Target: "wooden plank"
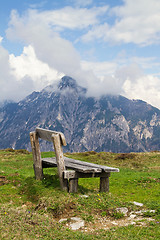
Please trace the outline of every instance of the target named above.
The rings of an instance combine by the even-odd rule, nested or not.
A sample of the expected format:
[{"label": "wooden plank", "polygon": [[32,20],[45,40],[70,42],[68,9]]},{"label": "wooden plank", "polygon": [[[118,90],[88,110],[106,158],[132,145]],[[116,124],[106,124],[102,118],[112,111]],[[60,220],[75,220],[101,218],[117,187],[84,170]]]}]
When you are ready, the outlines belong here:
[{"label": "wooden plank", "polygon": [[94,172],[90,173],[87,173],[79,172],[72,170],[65,170],[64,173],[64,178],[68,179],[77,178],[89,178],[104,177],[108,177],[110,173],[100,172],[102,173],[92,173]]},{"label": "wooden plank", "polygon": [[58,134],[54,135],[52,135],[52,138],[54,146],[56,157],[57,164],[59,177],[62,190],[68,191],[68,183],[67,179],[64,179],[63,177],[63,173],[65,169],[66,171],[65,167],[63,153],[60,137],[60,135]]},{"label": "wooden plank", "polygon": [[106,172],[119,172],[119,169],[117,168],[110,167],[102,165],[100,165],[96,164],[83,161],[78,160],[65,157],[64,156],[65,162],[67,159],[67,161],[72,163],[77,162],[75,163],[81,165],[85,166],[88,166],[89,168],[89,166],[93,168],[98,168],[102,169]]},{"label": "wooden plank", "polygon": [[66,146],[66,142],[65,137],[63,133],[50,130],[48,130],[40,128],[36,128],[36,132],[39,138],[40,138],[44,140],[52,142],[52,135],[56,135],[59,134],[60,136],[61,142],[63,146]]},{"label": "wooden plank", "polygon": [[35,177],[38,181],[39,180],[43,179],[43,170],[42,166],[41,155],[39,143],[38,138],[35,132],[31,132],[30,134],[30,138],[32,150],[33,159],[34,165],[33,163],[34,169]]},{"label": "wooden plank", "polygon": [[[88,168],[88,170],[92,171],[90,172],[96,172],[94,171],[101,172],[103,170],[105,172],[119,172],[119,169],[118,168],[114,168],[105,166],[97,165],[99,164],[94,164],[73,159],[65,157],[64,156],[65,166],[69,168],[70,167],[72,167],[72,169],[85,169],[86,166],[86,172]],[[43,158],[42,161],[50,162],[50,165],[52,165],[52,160],[53,162],[53,166],[55,162],[55,158],[47,158],[44,160]],[[82,166],[84,167],[81,167]]]},{"label": "wooden plank", "polygon": [[44,168],[57,167],[57,165],[56,158],[54,157],[52,158],[42,158],[42,167]]},{"label": "wooden plank", "polygon": [[67,162],[69,161],[66,162],[65,160],[65,164],[66,168],[70,168],[75,170],[79,172],[88,173],[102,172],[103,171],[99,168],[94,168],[86,166],[80,165],[75,163]]},{"label": "wooden plank", "polygon": [[[69,159],[67,158],[68,159],[64,158],[65,167],[68,169],[71,169],[76,170],[80,172],[88,173],[92,172],[91,173],[97,172],[101,172],[103,171],[99,168],[94,168],[93,166],[93,169],[90,165],[89,167],[87,166],[83,166],[83,165],[78,163],[78,165],[75,160],[75,162],[71,162],[67,160]],[[53,163],[53,168],[55,164],[55,159],[53,158],[44,158],[46,159],[42,159],[42,161],[47,163],[48,161],[50,164],[51,166]]]}]

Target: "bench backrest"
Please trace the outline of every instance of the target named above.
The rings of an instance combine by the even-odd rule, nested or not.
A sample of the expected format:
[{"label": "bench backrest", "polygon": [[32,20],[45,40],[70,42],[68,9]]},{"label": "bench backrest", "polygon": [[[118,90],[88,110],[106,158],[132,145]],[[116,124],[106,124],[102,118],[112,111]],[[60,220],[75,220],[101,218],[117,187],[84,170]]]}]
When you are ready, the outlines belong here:
[{"label": "bench backrest", "polygon": [[33,157],[34,163],[34,167],[36,179],[42,179],[43,177],[42,165],[40,148],[39,143],[39,138],[40,138],[47,141],[53,142],[55,152],[56,156],[57,165],[58,171],[61,187],[62,189],[66,190],[66,188],[68,188],[67,184],[67,180],[63,178],[63,174],[66,169],[65,166],[63,152],[62,146],[66,146],[66,141],[63,133],[49,130],[44,129],[40,128],[36,128],[35,132],[31,132],[30,135],[31,144]]},{"label": "bench backrest", "polygon": [[38,136],[40,138],[47,141],[53,142],[53,136],[59,134],[61,142],[62,145],[65,146],[66,146],[66,142],[65,137],[63,133],[50,130],[48,130],[40,128],[36,128],[36,133]]}]

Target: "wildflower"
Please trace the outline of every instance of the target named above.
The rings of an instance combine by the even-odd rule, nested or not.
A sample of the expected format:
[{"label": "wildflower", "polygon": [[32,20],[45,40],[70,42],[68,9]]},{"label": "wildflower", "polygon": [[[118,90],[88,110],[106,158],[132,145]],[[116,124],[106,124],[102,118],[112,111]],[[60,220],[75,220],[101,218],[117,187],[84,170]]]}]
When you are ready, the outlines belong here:
[{"label": "wildflower", "polygon": [[7,212],[4,213],[7,214]]}]

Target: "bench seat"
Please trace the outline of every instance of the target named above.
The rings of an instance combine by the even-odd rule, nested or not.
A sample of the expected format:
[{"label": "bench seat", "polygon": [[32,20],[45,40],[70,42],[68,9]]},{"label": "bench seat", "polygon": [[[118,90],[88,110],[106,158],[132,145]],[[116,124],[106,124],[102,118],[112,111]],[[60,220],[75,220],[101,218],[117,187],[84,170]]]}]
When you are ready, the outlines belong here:
[{"label": "bench seat", "polygon": [[[74,159],[68,158],[69,157],[64,157],[64,161],[66,169],[71,169],[79,172],[88,173],[93,173],[110,172],[119,172],[119,169],[117,168],[110,167],[87,162]],[[51,157],[53,158],[42,158],[42,164],[43,168],[53,167],[57,167],[56,157]]]}]

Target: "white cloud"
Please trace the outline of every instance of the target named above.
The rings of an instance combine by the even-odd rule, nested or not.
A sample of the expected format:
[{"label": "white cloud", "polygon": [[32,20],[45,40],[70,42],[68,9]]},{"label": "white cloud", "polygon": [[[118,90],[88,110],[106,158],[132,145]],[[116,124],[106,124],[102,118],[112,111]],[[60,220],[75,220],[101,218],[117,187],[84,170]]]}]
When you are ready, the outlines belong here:
[{"label": "white cloud", "polygon": [[123,87],[124,92],[126,97],[130,98],[131,99],[139,99],[143,100],[160,109],[160,78],[152,76],[153,75],[146,75],[138,78],[133,82],[129,79],[126,80]]},{"label": "white cloud", "polygon": [[139,77],[145,76],[144,75],[142,68],[138,67],[140,66],[134,63],[133,64],[124,66],[118,69],[115,74],[116,78],[120,79],[120,81],[124,81],[128,79],[130,79],[131,83],[132,82],[136,81]]},{"label": "white cloud", "polygon": [[22,79],[21,82],[18,82],[16,78],[12,75],[10,66],[9,61],[9,55],[7,51],[1,45],[0,47],[0,87],[1,85],[0,92],[0,102],[4,101],[5,100],[18,100],[30,93],[30,92],[34,90],[34,88],[32,80],[28,77]]},{"label": "white cloud", "polygon": [[27,45],[31,44],[35,51],[37,58],[41,61],[48,64],[51,68],[55,69],[59,72],[63,72],[66,74],[70,74],[76,70],[80,68],[80,57],[79,55],[73,46],[72,43],[60,37],[57,33],[52,30],[52,28],[41,20],[35,21],[31,21],[34,19],[24,17],[21,18],[13,11],[10,23],[11,24],[7,32],[7,36],[12,40],[17,40],[22,41]]},{"label": "white cloud", "polygon": [[101,79],[103,80],[103,77],[106,76],[113,75],[113,74],[116,70],[118,66],[117,65],[115,62],[93,62],[85,61],[81,61],[82,70],[83,68],[86,71],[92,70],[95,75],[96,76],[97,76]]},{"label": "white cloud", "polygon": [[102,24],[93,26],[91,30],[90,30],[85,34],[81,37],[82,41],[86,42],[91,41],[98,39],[102,39],[104,40],[107,33],[107,32],[111,31],[109,29],[109,25],[106,23]]},{"label": "white cloud", "polygon": [[[88,87],[88,96],[94,96],[98,97],[102,95],[109,94],[121,94],[131,99],[141,99],[159,108],[160,108],[160,78],[149,75],[144,75],[142,69],[135,64],[128,66],[123,67],[116,71],[117,66],[114,62],[112,63],[106,62],[102,63],[88,62],[83,61],[82,64],[84,71],[77,70],[77,75],[76,79],[81,81],[83,77],[86,81],[85,83]],[[29,46],[24,48],[23,53],[19,56],[15,57],[14,55],[9,56],[8,52],[0,45],[0,78],[1,90],[0,101],[7,100],[5,99],[19,100],[35,90],[39,90],[58,78],[63,75],[58,75],[58,72],[48,67],[48,65],[38,60],[35,54],[33,47]]]},{"label": "white cloud", "polygon": [[9,55],[8,51],[0,45],[0,87],[1,85],[0,92],[0,102],[7,100],[11,100],[18,101],[22,99],[29,94],[34,91],[38,91],[45,87],[49,84],[56,80],[60,79],[64,75],[61,73],[59,73],[53,69],[49,68],[47,64],[42,62],[38,60],[34,52],[34,50],[31,46],[25,47],[23,53],[19,56]]},{"label": "white cloud", "polygon": [[[0,80],[2,84],[4,95],[14,100],[23,97],[34,90],[39,90],[43,87],[61,76],[61,72],[78,80],[79,84],[88,88],[88,96],[98,96],[105,94],[122,94],[130,98],[140,98],[160,108],[159,100],[160,84],[160,79],[149,75],[144,75],[143,70],[136,64],[138,63],[144,68],[149,66],[151,61],[155,64],[154,59],[132,57],[132,59],[127,59],[124,53],[118,58],[111,62],[93,62],[81,61],[80,56],[74,47],[71,42],[61,37],[57,30],[61,30],[67,28],[72,30],[84,28],[88,29],[89,25],[94,27],[84,37],[85,41],[94,37],[106,40],[124,41],[137,41],[142,44],[147,43],[149,34],[145,41],[143,33],[138,33],[138,37],[134,38],[134,31],[141,31],[141,24],[138,30],[135,29],[135,20],[132,18],[128,28],[127,24],[127,9],[132,12],[131,18],[136,13],[129,5],[131,0],[127,0],[118,13],[118,8],[114,8],[114,12],[119,18],[112,27],[106,23],[99,25],[98,16],[103,15],[108,9],[106,6],[102,8],[93,8],[89,10],[85,9],[75,9],[68,7],[59,10],[40,12],[34,10],[30,10],[20,17],[17,12],[13,11],[11,16],[10,25],[7,31],[7,35],[10,40],[20,41],[29,47],[24,47],[23,53],[19,56],[10,55],[1,47],[2,53],[0,56],[0,65],[3,70],[0,76]],[[137,19],[142,13],[142,19],[144,16],[140,5],[138,5],[139,9],[137,13]],[[136,63],[127,67],[127,64],[133,62]],[[122,67],[117,71],[118,66]],[[143,41],[139,42],[140,37]],[[1,99],[4,98],[2,93]],[[8,82],[6,84],[6,78]],[[142,25],[144,26],[144,21]]]},{"label": "white cloud", "polygon": [[44,63],[37,59],[35,52],[32,46],[30,44],[28,47],[24,47],[23,53],[19,56],[15,56],[11,54],[9,59],[10,61],[10,65],[12,70],[12,74],[15,76],[18,81],[21,81],[21,79],[27,76],[31,78],[33,81],[35,86],[37,86],[35,90],[40,90],[50,83],[53,83],[54,80],[57,80],[61,78],[61,77],[65,75],[63,73],[59,73],[55,70],[50,68],[46,63]]},{"label": "white cloud", "polygon": [[[31,44],[34,49],[37,58],[42,62],[47,64],[50,68],[55,69],[59,72],[63,72],[65,75],[69,75],[78,80],[80,85],[87,86],[92,79],[96,79],[95,75],[82,70],[81,65],[81,61],[80,57],[78,53],[73,46],[71,42],[60,37],[48,23],[48,20],[46,23],[45,19],[41,18],[36,21],[33,21],[33,18],[37,18],[37,13],[31,17],[32,16],[28,17],[26,14],[24,17],[20,17],[17,12],[13,11],[11,17],[10,26],[7,31],[7,35],[9,39],[14,40],[18,40],[22,41],[27,45]],[[34,13],[32,10],[32,14]]]},{"label": "white cloud", "polygon": [[93,28],[86,34],[82,37],[82,40],[89,41],[96,39],[101,39],[105,41],[109,41],[117,43],[117,42],[121,43],[134,43],[140,45],[148,45],[154,43],[160,43],[160,0],[124,0],[124,4],[116,7],[110,10],[110,14],[112,13],[116,18],[115,24],[111,25],[105,23],[93,26]]},{"label": "white cloud", "polygon": [[84,29],[99,22],[98,17],[106,13],[108,9],[108,6],[98,7],[94,7],[89,9],[85,8],[78,8],[80,7],[75,8],[68,6],[61,9],[44,11],[41,12],[34,9],[30,9],[27,11],[21,16],[19,16],[16,10],[12,10],[10,24],[12,25],[16,25],[20,27],[24,24],[24,26],[30,23],[34,23],[36,26],[36,23],[42,24],[44,26],[48,26],[53,27],[53,29],[57,31],[58,30],[71,29]]}]

